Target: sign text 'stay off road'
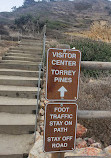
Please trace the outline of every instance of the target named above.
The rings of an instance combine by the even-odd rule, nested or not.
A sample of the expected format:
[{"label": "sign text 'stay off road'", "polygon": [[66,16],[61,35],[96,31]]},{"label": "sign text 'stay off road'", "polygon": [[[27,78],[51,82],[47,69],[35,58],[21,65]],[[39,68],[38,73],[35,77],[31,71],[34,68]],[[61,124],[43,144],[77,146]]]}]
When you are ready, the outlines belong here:
[{"label": "sign text 'stay off road'", "polygon": [[77,105],[74,103],[48,103],[45,110],[45,119],[44,142],[44,151],[47,152],[58,152],[74,150],[75,148],[76,131],[77,119]]},{"label": "sign text 'stay off road'", "polygon": [[80,70],[81,52],[77,50],[69,49],[62,49],[50,48],[47,53],[47,75],[46,94],[46,99],[53,101],[70,101],[77,100],[78,96],[79,82]]}]

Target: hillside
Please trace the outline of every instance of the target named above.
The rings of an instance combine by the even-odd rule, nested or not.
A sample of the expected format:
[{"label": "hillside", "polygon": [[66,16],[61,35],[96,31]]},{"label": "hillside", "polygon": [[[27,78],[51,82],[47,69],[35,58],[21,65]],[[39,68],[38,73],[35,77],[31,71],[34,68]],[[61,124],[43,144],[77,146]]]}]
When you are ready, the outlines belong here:
[{"label": "hillside", "polygon": [[[34,20],[34,26],[36,22],[37,23],[41,24],[39,25],[46,23],[47,25],[49,35],[52,35],[52,31],[55,30],[56,34],[60,35],[60,33],[66,33],[72,36],[74,35],[82,37],[88,37],[94,39],[103,39],[109,42],[111,40],[106,40],[106,37],[98,38],[98,35],[93,35],[89,35],[93,32],[92,31],[96,34],[101,34],[96,31],[98,30],[94,31],[96,26],[100,28],[102,22],[102,27],[106,27],[109,31],[111,34],[111,27],[110,29],[111,19],[111,2],[110,2],[106,0],[75,0],[75,1],[55,2],[37,2],[36,4],[29,7],[21,7],[19,8],[15,11],[11,13],[0,13],[0,23],[11,25],[13,25],[14,29],[18,29],[19,28],[15,27],[14,22],[15,19],[19,19],[19,17],[29,15],[31,15]],[[99,26],[95,25],[94,21],[99,22]],[[28,27],[25,24],[24,28]],[[31,29],[29,27],[25,30]],[[89,32],[88,31],[86,35],[86,30],[91,32]],[[34,29],[32,28],[31,28],[32,31]],[[94,25],[94,27],[91,26]]]},{"label": "hillside", "polygon": [[[57,47],[61,44],[69,44],[72,49],[74,47],[82,52],[82,61],[90,61],[111,62],[111,3],[107,0],[74,0],[76,1],[46,2],[37,2],[33,5],[27,7],[23,6],[18,8],[14,11],[9,13],[5,12],[0,13],[0,35],[1,39],[0,46],[0,52],[1,56],[5,52],[11,47],[12,47],[9,51],[9,56],[8,60],[5,60],[4,60],[6,67],[9,62],[14,63],[10,59],[16,60],[18,66],[23,69],[27,68],[28,69],[26,60],[31,61],[33,57],[35,62],[38,57],[37,56],[33,56],[32,45],[35,47],[40,42],[36,39],[34,46],[32,42],[34,38],[36,38],[43,28],[44,24],[48,25],[47,26],[46,37],[46,52],[48,48]],[[79,110],[94,110],[111,111],[111,70],[93,70],[81,69],[80,85],[80,89],[78,102]],[[93,138],[97,141],[100,142],[103,147],[106,147],[111,144],[111,119],[91,119],[85,121],[84,119],[78,119],[78,121],[85,126],[88,130],[87,138]],[[21,35],[28,37],[29,41],[32,41],[27,49],[29,42],[24,38],[23,41],[26,41],[26,48],[24,48],[25,43],[22,48],[28,50],[26,51],[20,50],[20,54],[16,49],[20,47],[21,50],[22,46],[21,43],[19,47],[13,48],[13,46],[17,46]],[[42,101],[46,99],[40,97]],[[24,62],[24,66],[22,66],[22,62]],[[34,76],[37,75],[34,71]],[[19,97],[18,93],[15,94]],[[6,59],[7,59],[7,52],[6,54]],[[30,72],[29,75],[33,75]],[[43,89],[43,93],[46,91]],[[13,74],[15,77],[16,73]],[[41,40],[41,45],[43,44]],[[18,60],[23,60],[21,62]],[[44,76],[44,81],[46,80]],[[36,53],[40,51],[36,51]],[[3,64],[1,61],[1,65]],[[8,68],[9,70],[10,64]],[[23,72],[21,72],[24,76]],[[45,83],[43,87],[44,89]],[[46,101],[43,102],[46,103]]]}]

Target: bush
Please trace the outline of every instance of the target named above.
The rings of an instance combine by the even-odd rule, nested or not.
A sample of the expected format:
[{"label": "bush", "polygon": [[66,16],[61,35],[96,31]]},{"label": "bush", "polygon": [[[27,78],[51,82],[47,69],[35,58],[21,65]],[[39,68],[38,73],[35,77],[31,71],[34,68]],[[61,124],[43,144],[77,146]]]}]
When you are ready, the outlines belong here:
[{"label": "bush", "polygon": [[[82,61],[98,61],[107,62],[111,62],[111,44],[109,44],[102,42],[94,41],[87,39],[77,39],[75,40],[71,43],[70,44],[71,48],[74,47],[79,50],[81,51],[82,55]],[[98,78],[97,77],[102,75],[102,77],[104,73],[104,76],[108,76],[111,71],[94,70],[83,70],[85,76],[92,77]]]},{"label": "bush", "polygon": [[3,25],[0,25],[0,35],[9,35],[9,32],[5,29]]},{"label": "bush", "polygon": [[19,28],[19,26],[27,24],[27,22],[32,20],[33,18],[29,13],[28,15],[24,15],[16,19],[15,18],[15,23]]},{"label": "bush", "polygon": [[75,48],[80,50],[82,53],[82,60],[85,61],[96,61],[111,62],[111,44],[109,44],[102,42],[94,41],[86,39],[80,39],[78,40],[74,40],[73,43],[69,44],[72,46],[70,47],[75,47]]},{"label": "bush", "polygon": [[51,29],[54,29],[58,30],[62,28],[66,28],[68,26],[66,24],[60,21],[47,21],[47,27]]},{"label": "bush", "polygon": [[75,3],[75,9],[79,11],[86,10],[93,7],[92,6],[90,3],[84,2],[78,2],[80,3]]}]

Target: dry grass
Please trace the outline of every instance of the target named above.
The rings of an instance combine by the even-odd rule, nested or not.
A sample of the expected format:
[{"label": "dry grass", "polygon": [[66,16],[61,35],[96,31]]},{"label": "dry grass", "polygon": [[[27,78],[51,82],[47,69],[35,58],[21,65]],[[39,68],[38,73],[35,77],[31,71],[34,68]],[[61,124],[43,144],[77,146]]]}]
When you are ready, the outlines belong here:
[{"label": "dry grass", "polygon": [[111,110],[111,76],[110,73],[108,77],[101,78],[101,77],[96,80],[97,79],[91,78],[93,79],[89,78],[86,78],[82,75],[81,74],[80,88],[78,104],[79,105],[79,109],[84,110]]},{"label": "dry grass", "polygon": [[108,23],[107,21],[95,21],[92,25],[91,23],[90,29],[87,31],[73,32],[68,33],[68,32],[64,34],[67,34],[71,36],[75,36],[84,38],[88,38],[94,40],[101,41],[109,43],[111,43],[111,27]]},{"label": "dry grass", "polygon": [[4,40],[1,40],[0,43],[0,53],[1,55],[0,56],[10,48],[10,47],[18,45],[17,44],[17,42],[8,41]]},{"label": "dry grass", "polygon": [[[110,111],[111,109],[111,75],[107,76],[109,77],[98,78],[97,80],[92,78],[88,78],[84,77],[81,73],[80,88],[78,103],[79,110],[106,110]],[[111,142],[111,119],[78,119],[78,122],[85,126],[88,130],[86,137],[92,137],[97,141],[101,143],[102,143],[103,147],[107,147]]]},{"label": "dry grass", "polygon": [[103,148],[108,146],[111,145],[111,119],[86,119],[88,120],[84,119],[82,119],[80,120],[79,118],[78,122],[85,126],[88,130],[86,136],[86,137],[90,137],[88,138],[92,137],[98,142],[100,142],[102,144]]}]

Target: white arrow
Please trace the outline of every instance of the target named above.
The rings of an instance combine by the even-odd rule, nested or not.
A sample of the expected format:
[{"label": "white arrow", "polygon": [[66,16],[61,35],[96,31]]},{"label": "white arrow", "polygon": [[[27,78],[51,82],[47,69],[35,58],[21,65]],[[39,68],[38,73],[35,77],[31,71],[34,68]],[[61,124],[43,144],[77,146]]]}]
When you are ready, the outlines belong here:
[{"label": "white arrow", "polygon": [[67,89],[63,86],[58,90],[60,93],[60,97],[63,98],[65,93],[66,91],[67,93]]}]

